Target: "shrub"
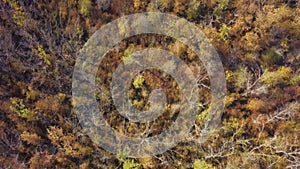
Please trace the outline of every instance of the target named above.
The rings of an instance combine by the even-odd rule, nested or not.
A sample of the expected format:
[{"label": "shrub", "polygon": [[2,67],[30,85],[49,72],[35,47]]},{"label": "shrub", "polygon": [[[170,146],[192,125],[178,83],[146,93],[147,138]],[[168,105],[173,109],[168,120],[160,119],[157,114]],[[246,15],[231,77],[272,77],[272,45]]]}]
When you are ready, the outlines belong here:
[{"label": "shrub", "polygon": [[10,108],[13,112],[17,113],[20,117],[25,118],[30,121],[35,120],[36,118],[36,112],[32,111],[25,106],[22,99],[16,98],[12,98],[11,100],[11,104]]},{"label": "shrub", "polygon": [[130,159],[126,160],[123,164],[123,169],[140,169],[141,167],[141,165],[140,164],[135,162],[134,160],[128,160]]},{"label": "shrub", "polygon": [[46,52],[40,44],[37,48],[38,49],[32,49],[32,52],[44,61],[45,64],[50,65],[51,65],[50,59],[51,57],[50,55],[46,53]]},{"label": "shrub", "polygon": [[292,85],[300,85],[300,68],[291,78],[288,83]]},{"label": "shrub", "polygon": [[88,16],[90,12],[92,6],[91,5],[91,1],[89,0],[81,0],[80,5],[80,14],[82,14],[84,16]]},{"label": "shrub", "polygon": [[24,131],[21,135],[22,140],[23,140],[30,144],[35,145],[41,144],[42,140],[42,138],[35,133],[30,133],[26,131]]},{"label": "shrub", "polygon": [[234,71],[227,70],[225,74],[226,76],[226,80],[231,83],[233,83],[235,88],[237,88],[237,91],[241,89],[242,89],[246,88],[246,84],[249,77],[250,76],[249,73],[245,67],[240,67],[240,68]]},{"label": "shrub", "polygon": [[196,169],[213,169],[214,167],[210,164],[205,162],[205,161],[197,159],[193,164],[193,168]]},{"label": "shrub", "polygon": [[17,0],[4,0],[4,2],[9,4],[11,7],[13,11],[12,18],[16,25],[17,24],[19,26],[24,26],[25,18],[26,18],[23,7],[19,5]]},{"label": "shrub", "polygon": [[266,63],[270,65],[275,64],[279,64],[282,60],[282,56],[275,50],[277,49],[272,48],[268,50],[267,53],[262,55],[262,59],[264,63]]},{"label": "shrub", "polygon": [[214,16],[218,18],[222,16],[224,11],[228,8],[229,0],[217,0],[218,5],[216,6],[218,7],[215,7],[213,12]]},{"label": "shrub", "polygon": [[189,4],[187,11],[186,10],[187,19],[192,20],[196,19],[199,15],[199,12],[200,2],[193,0],[195,1],[191,1]]},{"label": "shrub", "polygon": [[136,77],[133,82],[133,86],[138,89],[139,88],[141,88],[142,87],[145,80],[143,76],[140,75]]},{"label": "shrub", "polygon": [[292,74],[292,69],[289,67],[285,67],[283,66],[278,69],[279,70],[273,71],[269,71],[267,70],[262,76],[260,80],[262,82],[269,86],[275,86],[281,83],[288,83],[288,81]]},{"label": "shrub", "polygon": [[229,28],[226,24],[222,24],[221,28],[219,30],[219,35],[224,42],[227,43],[229,42],[228,38],[228,34]]}]

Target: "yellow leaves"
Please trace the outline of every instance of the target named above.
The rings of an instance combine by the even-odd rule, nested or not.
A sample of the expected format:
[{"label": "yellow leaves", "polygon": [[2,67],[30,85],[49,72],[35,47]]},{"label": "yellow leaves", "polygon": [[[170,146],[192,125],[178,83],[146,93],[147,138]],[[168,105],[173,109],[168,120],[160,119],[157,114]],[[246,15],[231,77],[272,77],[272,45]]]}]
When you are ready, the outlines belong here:
[{"label": "yellow leaves", "polygon": [[[194,51],[193,53],[193,50],[189,48],[186,49],[187,53],[187,56],[189,60],[195,60],[196,57],[198,57],[195,53]],[[199,73],[199,72],[198,71],[198,73]]]},{"label": "yellow leaves", "polygon": [[13,11],[12,18],[16,25],[17,24],[19,26],[24,26],[24,23],[26,18],[23,7],[19,5],[17,0],[4,0],[4,2],[9,4],[11,7]]},{"label": "yellow leaves", "polygon": [[129,23],[124,21],[120,21],[119,23],[118,21],[118,30],[120,35],[124,37],[129,35],[130,29]]},{"label": "yellow leaves", "polygon": [[288,83],[288,81],[292,74],[292,69],[289,67],[285,67],[283,66],[278,69],[279,70],[273,71],[266,71],[263,75],[260,80],[263,84],[264,83],[269,86],[274,86],[283,83]]},{"label": "yellow leaves", "polygon": [[198,114],[197,118],[201,123],[205,123],[207,121],[211,120],[209,116],[209,115],[211,111],[211,106],[209,107],[205,110],[200,113],[201,114]]},{"label": "yellow leaves", "polygon": [[241,68],[238,69],[235,73],[236,80],[235,81],[235,86],[238,88],[244,88],[246,85],[246,83],[248,79],[249,75],[246,69],[241,67]]},{"label": "yellow leaves", "polygon": [[255,33],[251,31],[252,32],[248,32],[245,34],[246,35],[242,37],[241,42],[243,45],[244,43],[243,48],[248,51],[255,52],[259,51],[261,49],[260,42],[260,37]]},{"label": "yellow leaves", "polygon": [[296,25],[292,25],[294,24],[297,17],[297,12],[289,7],[285,5],[281,5],[278,9],[273,5],[265,5],[262,11],[257,12],[256,20],[254,23],[254,29],[260,36],[263,42],[264,41],[266,45],[270,39],[271,38],[277,35],[279,35],[280,36],[278,32],[283,32],[288,33],[291,38],[292,38],[293,34],[297,32],[298,28]]},{"label": "yellow leaves", "polygon": [[214,167],[210,164],[206,162],[203,160],[198,159],[194,161],[193,165],[193,169],[213,169]]},{"label": "yellow leaves", "polygon": [[145,168],[155,168],[155,162],[154,157],[142,157],[144,158],[139,158],[139,163],[141,163],[142,167]]},{"label": "yellow leaves", "polygon": [[276,20],[274,16],[274,6],[270,5],[265,5],[262,11],[257,12],[256,17],[256,22],[255,20],[256,28],[254,29],[259,29],[257,30],[261,33],[267,31],[271,25],[271,24],[275,22]]},{"label": "yellow leaves", "polygon": [[298,71],[293,75],[289,81],[289,84],[294,85],[300,85],[300,69],[298,69]]},{"label": "yellow leaves", "polygon": [[285,38],[281,40],[280,45],[283,49],[288,50],[289,48],[288,42],[288,38]]},{"label": "yellow leaves", "polygon": [[35,145],[41,144],[42,140],[43,142],[42,138],[35,133],[29,133],[28,131],[24,131],[21,135],[22,140],[23,140],[30,144]]},{"label": "yellow leaves", "polygon": [[136,108],[141,109],[144,107],[144,101],[142,100],[133,100],[132,103]]},{"label": "yellow leaves", "polygon": [[142,166],[138,163],[137,163],[133,160],[127,159],[129,160],[126,160],[123,164],[123,169],[140,169],[141,167]]},{"label": "yellow leaves", "polygon": [[225,24],[222,24],[221,28],[219,30],[219,35],[221,38],[225,43],[229,43],[228,36],[229,27]]},{"label": "yellow leaves", "polygon": [[61,102],[65,100],[66,96],[64,93],[58,93],[57,96],[58,98]]},{"label": "yellow leaves", "polygon": [[172,5],[173,1],[172,3],[172,0],[158,0],[158,1],[160,5],[161,6],[165,9],[169,9]]},{"label": "yellow leaves", "polygon": [[183,12],[184,12],[186,8],[184,2],[183,2],[180,0],[175,0],[174,7],[174,12],[177,14],[183,14]]},{"label": "yellow leaves", "polygon": [[10,109],[14,112],[18,114],[20,117],[25,118],[29,121],[36,120],[37,116],[36,118],[36,112],[33,111],[27,108],[24,104],[22,99],[16,98],[12,98],[10,99],[11,103]]},{"label": "yellow leaves", "polygon": [[240,128],[240,124],[239,119],[235,118],[231,118],[228,120],[224,121],[224,127],[236,130],[236,129]]},{"label": "yellow leaves", "polygon": [[28,90],[26,92],[26,99],[29,100],[36,100],[36,99],[39,95],[39,91],[37,90],[35,90],[31,87],[33,86],[28,86]]},{"label": "yellow leaves", "polygon": [[155,2],[151,2],[147,5],[146,10],[148,12],[158,12],[160,11],[156,8],[158,7],[156,3]]},{"label": "yellow leaves", "polygon": [[79,40],[78,40],[77,44],[78,42],[78,45],[81,45],[81,41],[80,43],[79,41],[83,36],[84,33],[83,30],[82,26],[80,24],[76,24],[75,26],[75,30],[76,36],[77,36]]},{"label": "yellow leaves", "polygon": [[141,75],[137,76],[135,79],[134,77],[133,85],[136,89],[140,88],[144,85],[143,84],[145,81],[144,77]]},{"label": "yellow leaves", "polygon": [[69,133],[65,132],[63,136],[60,139],[60,149],[64,151],[67,155],[77,156],[90,154],[92,152],[92,148],[87,146],[81,145],[78,139],[78,136],[72,133]]},{"label": "yellow leaves", "polygon": [[279,23],[284,21],[289,18],[294,17],[294,13],[293,13],[292,9],[285,5],[283,5],[281,6],[275,10],[276,16],[276,18],[275,18]]},{"label": "yellow leaves", "polygon": [[87,161],[83,162],[82,164],[80,164],[79,168],[82,169],[89,169],[89,161]]},{"label": "yellow leaves", "polygon": [[252,22],[253,16],[249,15],[245,16],[241,16],[237,18],[236,19],[236,20],[231,27],[230,32],[231,35],[233,35],[237,36],[242,34],[242,33],[247,31],[251,29],[250,24],[254,24]]},{"label": "yellow leaves", "polygon": [[38,45],[37,49],[32,49],[32,52],[36,55],[41,59],[45,62],[44,63],[50,66],[51,64],[51,60],[50,62],[51,57],[50,55],[46,53],[46,52],[43,48],[43,46],[39,45]]},{"label": "yellow leaves", "polygon": [[233,77],[233,72],[229,70],[226,70],[225,72],[225,76],[227,81],[232,81],[234,76]]},{"label": "yellow leaves", "polygon": [[62,150],[68,155],[74,156],[75,157],[79,157],[83,155],[87,155],[92,153],[91,152],[94,150],[91,147],[85,146],[82,145],[76,142],[75,142],[71,144],[67,142],[65,143],[67,144],[63,144],[63,146]]},{"label": "yellow leaves", "polygon": [[296,132],[299,132],[300,128],[300,124],[295,121],[287,120],[285,121],[281,121],[277,127],[277,131],[276,129],[277,134],[285,135],[289,135],[292,136],[298,133]]},{"label": "yellow leaves", "polygon": [[[209,36],[224,62],[229,91],[224,101],[227,107],[222,115],[224,128],[217,130],[215,135],[209,138],[207,144],[202,144],[203,151],[199,152],[196,147],[184,143],[176,147],[176,152],[184,156],[176,156],[175,160],[168,165],[172,168],[183,168],[187,167],[202,168],[224,167],[233,168],[258,168],[274,162],[251,156],[251,152],[268,156],[276,156],[268,150],[247,151],[264,144],[260,141],[279,135],[288,140],[297,134],[298,124],[296,119],[287,115],[278,117],[289,118],[262,126],[263,121],[268,121],[276,111],[293,100],[297,100],[300,92],[300,70],[296,71],[298,58],[298,41],[300,34],[300,18],[292,11],[300,9],[285,7],[278,8],[282,1],[275,0],[278,5],[274,6],[259,5],[264,2],[253,3],[243,0],[239,2],[224,0],[192,0],[188,1],[176,0],[164,0],[151,1],[135,0],[131,1],[132,7],[120,5],[131,3],[118,0],[108,9],[102,12],[94,9],[93,5],[98,2],[90,0],[51,2],[28,3],[24,1],[12,0],[3,0],[5,13],[4,20],[8,22],[1,29],[9,36],[5,39],[8,43],[22,41],[17,51],[9,50],[5,51],[15,53],[15,57],[8,57],[7,71],[14,74],[3,75],[3,85],[8,84],[0,90],[4,95],[4,100],[0,101],[4,120],[0,121],[0,136],[9,136],[8,140],[19,144],[18,140],[9,140],[16,135],[23,144],[14,151],[22,154],[22,158],[16,159],[21,163],[25,162],[26,167],[37,168],[134,168],[140,165],[146,168],[157,168],[161,166],[160,161],[155,158],[145,160],[124,158],[118,162],[114,159],[104,160],[96,157],[102,151],[93,153],[92,140],[78,137],[80,128],[77,123],[74,112],[70,110],[71,106],[69,95],[49,89],[54,86],[63,90],[63,82],[42,78],[46,72],[31,72],[30,64],[37,61],[47,67],[47,72],[59,79],[63,79],[68,76],[74,62],[74,53],[80,48],[89,35],[102,25],[123,14],[146,10],[146,6],[150,7],[158,5],[159,9],[183,17],[195,19],[200,29]],[[105,111],[106,120],[118,131],[131,137],[136,136],[156,135],[174,121],[180,109],[180,90],[178,84],[170,76],[155,70],[145,71],[142,75],[132,79],[131,87],[128,94],[134,106],[140,110],[150,107],[149,96],[152,89],[163,88],[169,98],[165,113],[149,129],[147,124],[137,124],[122,120],[111,107],[112,102],[108,83],[111,81],[112,72],[103,67],[98,71],[101,90],[97,96],[101,110]],[[133,52],[148,47],[166,48],[184,60],[191,68],[200,62],[195,53],[185,45],[166,36],[154,35],[143,35],[134,37],[123,41],[106,57],[107,68],[115,69],[121,58],[125,65],[134,61]],[[202,104],[191,136],[198,137],[201,131],[197,131],[210,119],[210,104],[209,89],[202,86],[199,95]],[[46,144],[44,148],[54,153],[49,167],[42,165],[52,156],[29,151],[41,144]],[[117,34],[124,36],[130,33],[130,23],[119,23]],[[193,74],[198,74],[204,85],[208,85],[209,80],[205,73],[205,69],[200,69]],[[83,96],[74,99],[72,104],[79,105],[90,104],[89,100]],[[34,48],[31,56],[19,58],[28,48]],[[164,62],[165,66],[171,69],[176,69],[173,62]],[[292,150],[295,145],[288,145],[284,142],[277,144]],[[258,124],[253,122],[258,114],[263,115]],[[0,161],[12,162],[11,158],[0,157]],[[5,99],[18,94],[23,99]],[[49,32],[55,33],[53,37],[40,35]],[[270,68],[264,75],[261,71],[262,68]],[[100,120],[96,120],[94,125],[100,127]],[[90,87],[79,84],[82,90]],[[31,68],[38,71],[40,64]],[[26,121],[40,117],[39,121]],[[20,76],[26,70],[26,78]],[[43,85],[39,85],[38,80],[44,81]],[[58,57],[55,61],[56,53],[64,57]],[[281,56],[277,49],[284,51]],[[35,25],[27,25],[32,20]],[[12,31],[4,31],[12,26]],[[98,132],[91,127],[92,133]],[[286,64],[291,67],[279,67]],[[247,130],[247,135],[243,134],[243,130]],[[276,168],[284,168],[284,165],[280,165]],[[96,136],[97,141],[103,136]],[[92,15],[101,14],[97,18]],[[254,160],[257,164],[250,165]],[[85,68],[91,68],[87,63]],[[297,117],[300,111],[295,111]],[[45,124],[41,129],[39,124]],[[150,147],[146,150],[155,150]],[[40,42],[30,43],[35,40]],[[236,158],[241,158],[239,163]],[[181,29],[185,32],[189,29]],[[112,157],[108,152],[108,158]],[[205,162],[204,158],[210,159]],[[43,29],[39,31],[36,27]],[[195,157],[199,159],[194,162]],[[247,11],[248,6],[251,12]],[[52,151],[54,145],[55,152]]]},{"label": "yellow leaves", "polygon": [[66,133],[63,133],[63,130],[64,129],[53,126],[49,126],[51,127],[47,129],[48,135],[48,137],[54,145],[58,147],[62,150],[63,150],[66,155],[71,155],[75,157],[79,157],[80,156],[89,154],[92,152],[92,148],[90,147],[81,145],[77,140],[76,136],[71,134]]},{"label": "yellow leaves", "polygon": [[79,10],[80,14],[82,14],[84,16],[88,16],[90,13],[91,7],[92,9],[91,1],[89,0],[81,0],[80,3],[80,12]]},{"label": "yellow leaves", "polygon": [[296,38],[299,38],[300,36],[300,29],[299,31],[300,23],[300,15],[296,16],[295,16],[294,20],[291,24],[291,26],[290,24],[292,31],[291,29],[291,33],[295,35]]},{"label": "yellow leaves", "polygon": [[[123,55],[122,59],[125,65],[128,64],[132,63],[134,60],[132,59],[134,59],[132,55],[132,54],[134,51],[134,45],[130,44],[132,45],[128,45],[130,46],[124,51],[124,55]],[[122,31],[120,28],[119,31]]]},{"label": "yellow leaves", "polygon": [[223,123],[223,127],[225,134],[228,134],[232,136],[228,139],[231,141],[235,141],[234,140],[241,137],[245,132],[244,128],[243,127],[244,122],[243,124],[244,119],[242,119],[230,117],[229,119],[224,121]]},{"label": "yellow leaves", "polygon": [[234,71],[227,70],[225,73],[225,75],[227,82],[229,82],[233,83],[235,88],[237,88],[237,90],[245,88],[246,86],[247,81],[250,75],[249,74],[246,68],[242,67],[240,67],[240,68]]},{"label": "yellow leaves", "polygon": [[144,8],[147,4],[147,2],[142,0],[134,0],[133,3],[134,8],[137,9]]},{"label": "yellow leaves", "polygon": [[233,93],[229,95],[226,95],[225,98],[225,105],[226,107],[231,105],[232,103],[238,99],[238,95],[234,93]]},{"label": "yellow leaves", "polygon": [[53,144],[57,146],[60,145],[60,138],[62,138],[64,136],[62,128],[58,128],[54,126],[49,126],[51,127],[47,129],[48,134],[48,138],[50,139]]},{"label": "yellow leaves", "polygon": [[247,108],[252,111],[255,112],[257,112],[264,108],[266,105],[266,103],[262,100],[254,98],[253,100],[252,98],[246,106],[246,108]]},{"label": "yellow leaves", "polygon": [[133,5],[134,5],[134,9],[135,7],[136,9],[140,7],[141,5],[141,1],[139,0],[134,0]]}]

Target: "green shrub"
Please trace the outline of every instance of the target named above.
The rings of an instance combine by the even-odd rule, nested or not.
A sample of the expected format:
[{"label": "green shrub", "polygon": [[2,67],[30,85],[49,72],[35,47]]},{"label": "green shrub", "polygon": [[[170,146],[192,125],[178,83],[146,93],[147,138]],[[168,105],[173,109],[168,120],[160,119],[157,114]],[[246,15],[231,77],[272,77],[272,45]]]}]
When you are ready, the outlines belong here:
[{"label": "green shrub", "polygon": [[285,84],[288,83],[290,76],[291,78],[292,73],[292,69],[290,67],[286,67],[282,66],[277,70],[272,72],[267,70],[263,75],[260,80],[263,84],[264,83],[269,86],[273,86],[277,85],[281,83]]},{"label": "green shrub", "polygon": [[228,34],[229,28],[226,24],[222,24],[221,28],[219,30],[219,35],[224,42],[227,43],[229,42],[228,38]]},{"label": "green shrub", "polygon": [[20,117],[25,118],[30,121],[35,119],[36,117],[36,113],[27,108],[26,107],[24,104],[22,99],[16,98],[11,98],[10,101],[11,99],[11,104],[10,108],[13,112],[17,113]]},{"label": "green shrub", "polygon": [[187,19],[192,20],[196,19],[198,17],[199,13],[200,2],[198,1],[194,1],[196,0],[192,1],[189,3],[189,5],[187,11],[186,10]]},{"label": "green shrub", "polygon": [[291,78],[288,83],[291,85],[300,85],[300,68]]}]

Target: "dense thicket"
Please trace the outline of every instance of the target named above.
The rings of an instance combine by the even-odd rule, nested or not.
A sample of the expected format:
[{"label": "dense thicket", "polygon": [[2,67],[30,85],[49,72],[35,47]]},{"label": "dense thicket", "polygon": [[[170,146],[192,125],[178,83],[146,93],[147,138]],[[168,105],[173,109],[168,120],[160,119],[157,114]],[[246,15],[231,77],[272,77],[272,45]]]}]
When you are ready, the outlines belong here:
[{"label": "dense thicket", "polygon": [[[270,168],[300,168],[300,163],[300,47],[300,3],[296,0],[154,0],[50,0],[0,0],[0,168],[122,168]],[[225,70],[228,92],[226,98],[226,107],[222,117],[222,125],[204,144],[198,145],[191,139],[178,145],[165,153],[151,158],[131,159],[122,154],[115,156],[95,145],[84,133],[72,108],[71,94],[72,75],[77,53],[91,35],[103,25],[124,15],[147,11],[159,11],[183,17],[197,25],[208,37],[220,55]],[[122,60],[126,61],[132,51],[149,47],[156,47],[172,51],[191,66],[199,62],[191,50],[186,46],[172,38],[159,35],[141,35],[122,41],[118,50],[112,50],[105,61],[107,66],[99,68],[98,79],[103,85],[98,87],[108,89],[112,71]],[[178,99],[175,82],[171,77],[163,76],[160,71],[143,71],[142,76],[134,80],[129,94],[134,105],[141,110],[147,107],[147,98],[151,90],[164,86],[169,101],[176,103]],[[109,109],[107,120],[118,131],[133,136],[147,129],[147,125],[131,123],[125,120],[109,105],[99,104],[99,107]],[[208,108],[209,99],[205,100],[196,122],[190,138],[197,137],[205,119],[204,115]],[[169,126],[172,120],[167,113],[152,125],[152,135]],[[205,87],[210,84],[205,72],[195,70],[200,76],[202,86],[198,85],[202,96],[209,98],[209,89]],[[107,94],[98,93],[99,103],[111,103],[111,99]]]}]

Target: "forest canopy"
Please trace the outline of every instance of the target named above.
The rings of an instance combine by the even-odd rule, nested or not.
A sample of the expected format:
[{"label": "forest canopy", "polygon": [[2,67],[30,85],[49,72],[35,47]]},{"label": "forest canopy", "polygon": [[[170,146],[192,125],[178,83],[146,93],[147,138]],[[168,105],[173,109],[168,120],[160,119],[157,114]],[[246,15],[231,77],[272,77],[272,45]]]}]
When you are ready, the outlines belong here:
[{"label": "forest canopy", "polygon": [[[0,168],[29,168],[33,169],[48,168],[122,168],[126,169],[137,168],[252,168],[256,169],[271,168],[300,168],[300,22],[300,1],[294,0],[159,0],[0,0],[0,152]],[[132,62],[131,54],[135,51],[151,47],[171,51],[187,64],[198,79],[200,100],[202,104],[190,134],[189,138],[162,154],[144,158],[130,158],[124,152],[114,155],[94,143],[85,133],[73,109],[74,103],[72,99],[72,75],[78,53],[90,37],[103,26],[123,16],[143,12],[162,12],[184,18],[193,23],[205,34],[217,51],[223,64],[227,85],[227,91],[224,110],[219,128],[202,144],[194,143],[205,123],[210,102],[210,81],[204,66],[194,52],[185,44],[173,38],[164,35],[146,34],[131,37],[121,41],[117,46],[108,52],[97,72],[96,82],[99,89],[95,93],[100,109],[105,111],[105,119],[113,129],[130,137],[156,135],[170,126],[177,115],[171,109],[181,100],[177,82],[169,75],[157,70],[147,69],[133,79],[128,95],[132,104],[139,110],[146,110],[150,107],[148,101],[151,90],[162,88],[168,102],[163,115],[153,122],[144,124],[131,122],[124,118],[116,111],[109,91],[113,72],[121,62],[128,63]],[[120,32],[126,30],[126,25],[120,25]],[[169,67],[175,66],[170,63]]]}]

